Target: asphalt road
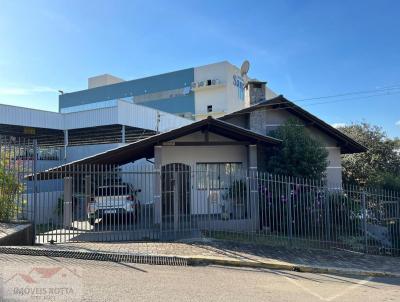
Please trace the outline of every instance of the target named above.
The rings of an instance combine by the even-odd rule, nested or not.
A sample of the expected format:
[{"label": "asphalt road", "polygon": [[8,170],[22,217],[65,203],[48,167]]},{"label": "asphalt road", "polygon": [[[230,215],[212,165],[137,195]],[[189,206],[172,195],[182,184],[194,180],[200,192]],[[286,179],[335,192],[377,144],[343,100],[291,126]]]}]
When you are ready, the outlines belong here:
[{"label": "asphalt road", "polygon": [[70,301],[74,299],[81,301],[242,301],[297,301],[301,302],[326,301],[363,301],[400,301],[400,279],[345,276],[301,273],[273,270],[260,270],[223,267],[177,267],[128,264],[41,257],[6,255],[0,255],[0,266],[2,290],[0,292],[4,301],[11,299],[26,299],[26,301]]}]

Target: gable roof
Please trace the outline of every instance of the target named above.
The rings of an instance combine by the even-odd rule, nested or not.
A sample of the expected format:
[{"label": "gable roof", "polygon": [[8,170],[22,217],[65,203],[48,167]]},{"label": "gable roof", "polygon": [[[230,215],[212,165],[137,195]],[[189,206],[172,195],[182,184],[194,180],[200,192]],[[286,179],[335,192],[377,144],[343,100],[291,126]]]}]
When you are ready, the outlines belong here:
[{"label": "gable roof", "polygon": [[[209,131],[237,141],[243,141],[252,144],[277,145],[281,140],[259,134],[223,121],[214,119],[209,117],[200,121],[156,135],[110,150],[50,169],[38,174],[45,174],[51,172],[58,172],[67,171],[74,166],[81,165],[93,165],[97,164],[118,165],[123,165],[142,158],[154,158],[154,146],[169,141],[200,131]],[[34,177],[30,174],[29,179]]]},{"label": "gable roof", "polygon": [[341,149],[342,154],[358,153],[367,151],[367,148],[337,129],[290,101],[286,99],[282,94],[276,97],[259,103],[250,107],[231,113],[219,118],[221,120],[226,121],[235,116],[250,113],[261,109],[272,110],[283,109],[289,112],[293,115],[306,122],[336,140]]}]

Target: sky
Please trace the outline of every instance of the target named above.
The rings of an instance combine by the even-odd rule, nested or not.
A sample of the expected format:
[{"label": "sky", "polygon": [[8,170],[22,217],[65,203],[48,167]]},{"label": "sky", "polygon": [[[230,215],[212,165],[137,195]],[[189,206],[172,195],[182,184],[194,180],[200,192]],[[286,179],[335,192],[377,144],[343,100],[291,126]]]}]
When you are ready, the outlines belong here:
[{"label": "sky", "polygon": [[233,1],[177,1],[89,0],[30,1],[0,0],[0,103],[54,111],[58,111],[58,89],[68,92],[85,89],[88,77],[108,73],[128,80],[226,60],[238,66],[246,59],[251,63],[249,76],[268,82],[268,86],[332,125],[338,125],[365,122],[381,126],[391,137],[400,136],[400,1],[377,0],[329,1]]}]

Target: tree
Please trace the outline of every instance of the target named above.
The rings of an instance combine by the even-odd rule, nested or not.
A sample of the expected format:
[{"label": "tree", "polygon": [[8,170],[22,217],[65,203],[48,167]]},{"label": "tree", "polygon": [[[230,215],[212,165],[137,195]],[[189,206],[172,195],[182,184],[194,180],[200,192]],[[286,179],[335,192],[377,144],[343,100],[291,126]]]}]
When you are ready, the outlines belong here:
[{"label": "tree", "polygon": [[13,220],[18,212],[19,208],[16,202],[16,200],[22,192],[23,188],[22,184],[18,180],[16,164],[15,162],[10,160],[12,156],[12,152],[4,148],[3,150],[0,150],[0,221],[8,221]]},{"label": "tree", "polygon": [[270,132],[269,135],[282,140],[281,144],[267,150],[267,159],[266,170],[273,173],[288,175],[298,177],[302,177],[316,179],[322,179],[325,177],[325,173],[328,163],[328,153],[321,143],[310,136],[303,125],[298,121],[294,119],[290,119],[275,130]]},{"label": "tree", "polygon": [[371,125],[367,123],[362,123],[338,128],[343,132],[351,137],[361,144],[368,148],[368,152],[344,155],[342,160],[343,172],[343,177],[345,181],[353,184],[377,186],[381,187],[385,189],[400,190],[400,155],[398,151],[398,139],[390,139],[386,134],[381,127]]}]

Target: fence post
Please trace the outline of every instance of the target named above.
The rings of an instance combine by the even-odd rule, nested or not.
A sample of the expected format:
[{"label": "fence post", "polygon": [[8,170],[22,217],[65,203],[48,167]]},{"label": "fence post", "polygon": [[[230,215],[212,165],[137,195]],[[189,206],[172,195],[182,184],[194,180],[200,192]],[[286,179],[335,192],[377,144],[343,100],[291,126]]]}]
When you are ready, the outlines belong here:
[{"label": "fence post", "polygon": [[36,219],[37,211],[37,195],[38,191],[37,186],[37,157],[38,153],[37,142],[36,138],[33,142],[33,155],[34,153],[33,160],[33,210],[32,208],[33,213],[33,217],[32,221],[33,225],[32,230],[32,243],[33,245],[36,241],[36,231],[37,217]]},{"label": "fence post", "polygon": [[[92,196],[91,187],[91,176],[92,175],[89,174],[85,175],[85,203],[83,208],[84,216],[85,217],[87,217],[87,207],[91,200],[91,194]],[[89,173],[87,170],[86,173]]]},{"label": "fence post", "polygon": [[257,168],[258,160],[257,156],[258,154],[257,145],[248,145],[248,159],[249,165],[247,183],[247,212],[252,225],[252,236],[257,233],[260,229],[260,213],[259,204],[258,175]]},{"label": "fence post", "polygon": [[163,204],[162,206],[163,200],[162,183],[163,179],[162,164],[162,146],[154,146],[154,183],[155,187],[153,195],[154,199],[153,216],[154,214],[154,223],[159,226],[160,236],[160,240],[162,236],[163,226],[163,215],[162,210]]},{"label": "fence post", "polygon": [[285,179],[287,182],[287,192],[286,196],[287,200],[287,207],[288,213],[287,217],[288,217],[287,221],[288,225],[288,229],[289,245],[292,245],[292,229],[293,225],[292,210],[292,206],[291,189],[290,178],[285,177]]},{"label": "fence post", "polygon": [[63,222],[64,228],[70,227],[72,224],[72,177],[65,177],[64,180],[64,194],[63,215]]},{"label": "fence post", "polygon": [[181,183],[179,180],[179,172],[175,171],[174,172],[173,176],[174,182],[174,186],[173,193],[174,191],[173,197],[173,205],[174,225],[174,229],[175,237],[179,227],[179,193],[181,189]]},{"label": "fence post", "polygon": [[363,220],[363,225],[364,237],[365,249],[365,253],[368,253],[368,244],[367,225],[367,216],[366,197],[366,193],[364,189],[362,189],[361,196],[363,215],[362,214]]},{"label": "fence post", "polygon": [[325,211],[325,228],[324,226],[325,234],[325,240],[328,247],[331,240],[332,225],[331,224],[331,205],[332,203],[331,198],[335,198],[332,195],[336,193],[333,190],[331,191],[327,184],[324,184],[325,188],[324,193],[323,208]]}]

